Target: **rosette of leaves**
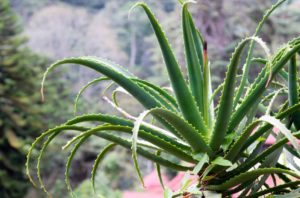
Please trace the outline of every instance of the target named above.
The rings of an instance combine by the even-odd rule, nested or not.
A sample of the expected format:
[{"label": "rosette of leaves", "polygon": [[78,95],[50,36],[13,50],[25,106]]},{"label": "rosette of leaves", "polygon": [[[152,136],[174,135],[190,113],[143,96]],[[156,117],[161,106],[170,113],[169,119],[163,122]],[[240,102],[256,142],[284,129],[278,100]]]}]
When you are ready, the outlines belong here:
[{"label": "rosette of leaves", "polygon": [[[229,197],[233,194],[240,193],[240,197],[256,197],[268,194],[297,193],[294,189],[299,187],[300,174],[296,168],[292,169],[277,161],[284,148],[299,158],[300,151],[297,140],[300,136],[299,128],[300,107],[297,80],[296,57],[300,49],[300,37],[295,38],[286,43],[272,55],[266,44],[258,36],[260,31],[269,15],[285,1],[281,0],[267,11],[259,23],[253,36],[246,38],[239,43],[232,54],[223,83],[213,91],[211,86],[210,67],[205,39],[195,26],[192,16],[188,10],[189,2],[182,2],[182,23],[188,80],[184,76],[168,41],[161,27],[150,8],[145,3],[137,3],[134,7],[140,6],[146,13],[159,43],[168,73],[171,89],[164,89],[159,86],[137,78],[122,67],[109,61],[94,57],[67,58],[56,62],[48,68],[44,75],[42,87],[48,73],[59,65],[68,64],[75,64],[88,67],[104,75],[103,77],[93,80],[80,91],[76,100],[84,90],[92,84],[107,81],[111,81],[119,86],[113,93],[113,101],[104,97],[112,106],[123,114],[119,116],[100,114],[93,114],[81,115],[43,133],[33,143],[27,157],[27,172],[32,182],[34,183],[28,168],[32,150],[36,145],[44,141],[38,158],[37,169],[37,176],[42,188],[46,191],[41,178],[39,169],[42,156],[50,142],[60,134],[75,130],[79,134],[65,144],[64,149],[74,145],[67,161],[66,170],[66,184],[71,191],[68,177],[71,162],[76,152],[85,141],[92,136],[105,139],[112,142],[100,152],[95,161],[92,171],[92,182],[94,187],[94,178],[98,167],[104,156],[116,146],[120,146],[132,150],[133,161],[140,179],[143,184],[142,176],[139,169],[137,155],[142,156],[156,163],[159,176],[161,166],[180,171],[188,172],[199,176],[196,184],[190,185],[186,183],[178,192],[173,193],[166,189],[165,197],[186,195],[192,193],[210,197],[207,193],[212,193],[216,196]],[[116,93],[121,91],[131,96],[144,106],[145,110],[138,117],[134,117],[118,106]],[[252,83],[249,79],[249,68],[255,64],[261,64],[263,68]],[[265,183],[268,176],[279,179],[282,183],[273,188]],[[262,57],[253,57],[253,52],[255,45],[261,47],[266,54]],[[269,135],[276,136],[276,141],[272,146],[265,148],[264,143]],[[145,116],[151,116],[157,123],[144,121]],[[279,95],[283,95],[286,101],[275,102]],[[179,159],[182,163],[176,163],[170,160],[171,156]],[[273,126],[281,131],[277,134],[273,133]],[[247,57],[244,63],[240,60],[244,53]],[[242,75],[238,74],[239,66],[242,66]],[[90,124],[97,122],[97,127]],[[221,95],[217,98],[219,91]]]}]

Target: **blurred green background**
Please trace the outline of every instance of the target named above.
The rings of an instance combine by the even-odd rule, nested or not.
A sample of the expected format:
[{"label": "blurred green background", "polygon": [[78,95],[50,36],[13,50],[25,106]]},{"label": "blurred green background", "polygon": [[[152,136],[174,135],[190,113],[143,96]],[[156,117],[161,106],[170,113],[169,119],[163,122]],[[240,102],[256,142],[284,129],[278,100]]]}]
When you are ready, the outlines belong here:
[{"label": "blurred green background", "polygon": [[[43,72],[50,63],[60,58],[72,56],[89,55],[104,57],[122,65],[138,76],[164,86],[168,86],[168,80],[160,52],[151,28],[144,13],[139,9],[134,10],[128,19],[128,10],[137,0],[0,0],[0,198],[47,197],[42,191],[30,185],[24,171],[25,156],[31,142],[44,130],[57,125],[73,116],[72,104],[79,89],[89,81],[99,76],[86,68],[74,67],[63,67],[52,73],[46,84],[46,101],[42,103],[40,97],[40,83]],[[198,3],[190,6],[198,26],[208,42],[213,78],[214,88],[223,77],[227,62],[235,44],[241,39],[254,33],[257,23],[261,18],[265,9],[276,1],[270,0],[198,0]],[[121,197],[123,190],[137,190],[141,189],[132,164],[130,152],[119,148],[106,157],[96,179],[98,194],[104,197]],[[289,0],[273,14],[267,22],[260,36],[270,47],[274,51],[283,43],[299,34],[300,20],[300,0]],[[70,197],[64,182],[64,167],[68,153],[67,151],[61,151],[61,146],[69,137],[65,135],[55,141],[48,150],[42,162],[42,175],[47,186],[53,197]],[[182,66],[184,66],[182,33],[181,35],[180,7],[176,0],[144,0],[152,7],[169,38]],[[71,176],[72,185],[78,197],[93,197],[89,180],[91,167],[94,159],[106,142],[97,139],[90,141],[83,146],[72,165]],[[114,111],[101,98],[101,91],[108,85],[104,83],[90,88],[80,99],[78,114]],[[142,111],[141,107],[124,95],[119,103],[135,116]],[[153,168],[153,164],[144,160],[140,160],[143,173],[148,174]],[[261,69],[257,67],[250,68],[253,76]],[[164,171],[171,177],[177,173]]]}]

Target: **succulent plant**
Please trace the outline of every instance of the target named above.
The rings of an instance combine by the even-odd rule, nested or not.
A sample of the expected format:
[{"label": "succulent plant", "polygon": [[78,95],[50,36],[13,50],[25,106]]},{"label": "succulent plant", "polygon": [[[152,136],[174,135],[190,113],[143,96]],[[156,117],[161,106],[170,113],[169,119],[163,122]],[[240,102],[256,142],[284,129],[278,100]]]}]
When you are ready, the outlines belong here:
[{"label": "succulent plant", "polygon": [[[300,137],[300,110],[296,57],[300,50],[300,37],[291,40],[285,44],[272,55],[265,42],[258,36],[265,22],[271,13],[286,0],[280,0],[266,12],[259,24],[253,36],[243,39],[236,47],[230,59],[224,81],[216,89],[212,91],[210,64],[208,57],[207,44],[204,38],[195,26],[192,16],[188,9],[189,2],[182,2],[182,23],[188,81],[186,79],[167,39],[160,25],[152,12],[145,3],[137,3],[134,7],[140,6],[145,12],[149,19],[160,46],[170,81],[171,89],[166,89],[147,81],[139,79],[122,67],[110,61],[94,57],[67,58],[56,62],[48,68],[44,75],[42,89],[47,75],[53,69],[64,64],[75,64],[88,67],[106,76],[92,81],[80,90],[76,102],[83,91],[91,85],[105,81],[111,81],[120,87],[113,92],[122,91],[136,99],[146,109],[138,117],[134,117],[120,107],[113,93],[113,101],[105,97],[108,102],[122,114],[121,116],[102,114],[87,114],[81,115],[43,133],[34,141],[27,157],[27,173],[34,184],[29,172],[29,164],[34,146],[44,141],[39,154],[37,166],[38,170],[37,174],[41,187],[45,189],[40,174],[40,164],[42,156],[50,142],[60,134],[70,131],[80,132],[66,144],[64,148],[74,145],[66,165],[66,184],[71,191],[68,177],[71,162],[76,152],[85,141],[92,136],[102,138],[112,142],[100,152],[95,161],[92,172],[92,182],[94,187],[94,178],[98,167],[104,156],[116,146],[121,146],[132,151],[133,161],[142,184],[143,180],[139,167],[137,156],[142,156],[156,163],[159,177],[161,165],[178,171],[184,171],[198,176],[197,183],[186,185],[177,192],[164,194],[174,197],[189,194],[198,194],[214,192],[216,196],[229,197],[233,194],[240,193],[240,197],[257,197],[268,194],[297,193],[295,189],[299,188],[300,171],[289,168],[277,161],[284,148],[298,158],[300,153],[299,145],[297,141]],[[252,83],[249,78],[249,69],[255,63],[263,66],[260,72]],[[266,180],[271,174],[272,178],[278,177],[283,183],[272,188],[266,184]],[[265,57],[252,57],[255,44],[261,47],[265,53]],[[269,135],[276,136],[276,142],[268,148],[264,148],[264,143]],[[279,95],[286,96],[284,101],[274,104]],[[145,116],[151,116],[157,123],[144,121]],[[176,163],[170,160],[170,156],[178,158],[182,163]],[[246,60],[242,65],[240,59],[246,53]],[[272,131],[274,126],[281,132],[276,134]],[[242,75],[238,74],[239,66],[242,66]],[[92,126],[93,122],[98,122],[98,126]],[[288,72],[284,67],[288,64]]]}]

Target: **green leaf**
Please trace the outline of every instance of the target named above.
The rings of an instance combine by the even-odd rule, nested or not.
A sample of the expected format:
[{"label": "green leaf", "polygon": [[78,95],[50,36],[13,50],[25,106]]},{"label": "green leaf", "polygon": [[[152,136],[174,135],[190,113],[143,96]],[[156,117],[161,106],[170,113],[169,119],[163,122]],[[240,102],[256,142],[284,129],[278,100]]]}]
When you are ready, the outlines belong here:
[{"label": "green leaf", "polygon": [[[189,77],[189,82],[192,93],[194,96],[200,112],[204,113],[204,89],[205,89],[203,80],[203,54],[201,54],[199,58],[196,47],[196,42],[195,42],[197,38],[194,38],[194,36],[193,32],[196,31],[190,14],[187,7],[189,3],[185,3],[183,6],[182,11],[182,22],[184,41],[186,58]],[[203,51],[202,48],[203,48],[202,43],[200,43],[201,52]]]},{"label": "green leaf", "polygon": [[[161,93],[167,93],[163,90],[155,87],[157,89],[153,89],[154,85],[150,87],[150,86],[138,82],[138,85],[142,87],[158,101],[160,102],[161,106],[166,108],[172,111],[177,112],[179,112],[178,111],[177,107],[173,104],[169,102],[169,98],[164,97]],[[175,104],[176,106],[176,103]]]},{"label": "green leaf", "polygon": [[[49,72],[59,65],[66,64],[77,64],[86,66],[99,72],[105,75],[114,81],[122,87],[139,101],[143,105],[148,109],[157,107],[161,107],[161,104],[150,94],[143,88],[133,81],[127,76],[124,75],[124,72],[115,65],[105,60],[93,57],[81,57],[79,58],[71,58],[60,60],[48,67],[43,77],[42,84],[41,92],[43,93],[44,83]],[[158,120],[163,124],[172,131],[174,129],[162,120]],[[177,133],[173,131],[173,133]]]},{"label": "green leaf", "polygon": [[[161,172],[161,169],[159,164],[155,163],[156,169],[160,183],[161,186],[164,190],[165,188]],[[161,152],[159,149],[156,153],[156,155],[160,156]]]},{"label": "green leaf", "polygon": [[205,138],[192,126],[188,123],[182,118],[174,113],[168,110],[159,108],[156,108],[151,110],[152,114],[160,117],[165,120],[173,126],[185,139],[191,146],[195,153],[202,153],[200,152],[206,153],[210,156],[214,155],[211,149],[207,144]]},{"label": "green leaf", "polygon": [[71,192],[71,196],[74,197],[76,197],[74,193],[73,192],[70,182],[69,177],[69,173],[71,165],[71,163],[77,151],[80,147],[90,136],[91,135],[87,135],[87,136],[82,137],[75,145],[70,154],[68,157],[66,165],[65,176],[65,182],[69,191]]},{"label": "green leaf", "polygon": [[[258,76],[252,85],[249,92],[243,100],[242,102],[237,109],[233,114],[229,124],[228,131],[227,129],[228,133],[229,133],[234,130],[234,129],[240,122],[257,101],[261,99],[260,98],[267,88],[268,81],[270,81],[266,66],[261,73]],[[272,65],[272,78],[278,73],[289,60],[295,53],[300,50],[300,37],[299,37],[292,40],[287,44],[280,49],[278,51],[269,63]]]},{"label": "green leaf", "polygon": [[[156,145],[162,149],[164,149],[163,151],[167,152],[185,161],[194,163],[195,161],[189,154],[167,141],[163,139],[158,138],[142,130],[139,131],[139,136],[143,139],[154,145]],[[116,132],[127,133],[132,134],[132,127],[127,127],[115,125],[109,125],[105,124],[93,128],[80,134],[76,136],[71,140],[64,146],[64,149],[68,148],[70,145],[78,140],[88,134],[100,134],[98,133],[106,130],[109,131],[113,131],[115,134]]]},{"label": "green leaf", "polygon": [[234,165],[230,162],[232,161],[227,160],[222,157],[218,156],[220,157],[218,157],[211,162],[211,164],[223,166],[227,166],[228,167]]},{"label": "green leaf", "polygon": [[[166,159],[149,152],[149,151],[146,150],[139,146],[137,148],[137,153],[146,158],[152,161],[168,168],[173,169],[179,171],[185,171],[193,169],[191,168],[193,167],[184,166],[174,163]],[[102,133],[97,133],[96,135],[107,140],[117,143],[119,145],[124,147],[128,149],[132,149],[131,148],[132,143],[129,141],[121,138],[117,136],[111,134],[107,132],[100,132]]]},{"label": "green leaf", "polygon": [[[286,139],[288,138],[283,138],[279,140],[278,139],[276,143],[269,147],[258,155],[253,158],[249,158],[242,164],[235,169],[228,173],[226,177],[231,177],[232,175],[240,173],[246,171],[251,168],[256,164],[260,162],[266,158],[268,156],[274,152],[278,149],[279,149],[290,140]],[[298,133],[294,133],[294,136],[298,138],[300,138],[300,132],[296,132]]]},{"label": "green leaf", "polygon": [[298,153],[299,155],[300,153],[300,146],[299,146],[297,138],[294,137],[290,130],[287,129],[284,124],[280,122],[281,121],[273,117],[267,115],[260,117],[260,120],[267,122],[271,124],[280,130],[280,131],[290,142],[294,147]]},{"label": "green leaf", "polygon": [[152,89],[161,95],[164,99],[170,103],[171,103],[177,110],[178,106],[176,99],[172,96],[166,91],[155,85],[146,81],[138,79],[131,79],[136,82],[141,86],[144,87],[142,88],[148,87],[148,89]]},{"label": "green leaf", "polygon": [[58,61],[50,66],[46,71],[44,74],[42,84],[42,88],[41,92],[43,93],[43,89],[45,80],[49,72],[55,68],[56,67],[63,64],[77,64],[86,66],[99,72],[105,75],[117,83],[125,89],[138,100],[142,104],[147,108],[151,108],[155,107],[160,106],[158,102],[150,95],[143,89],[140,87],[127,76],[125,75],[124,74],[123,70],[119,69],[115,66],[117,65],[112,64],[106,60],[103,60],[98,58],[92,57],[90,57],[86,56],[88,57],[71,58],[65,59]]},{"label": "green leaf", "polygon": [[[298,85],[297,78],[297,70],[296,59],[296,55],[294,55],[291,59],[289,66],[288,78],[289,86],[288,92],[289,94],[289,105],[292,106],[298,103],[299,103]],[[300,111],[297,111],[292,114],[292,118],[291,118],[297,130],[300,130]]]},{"label": "green leaf", "polygon": [[110,144],[109,144],[103,148],[101,152],[98,154],[96,159],[93,165],[93,167],[91,173],[91,178],[92,186],[94,193],[96,193],[95,186],[95,177],[97,173],[97,168],[98,170],[99,165],[109,151],[110,151],[118,144],[112,143]]},{"label": "green leaf", "polygon": [[[93,121],[109,123],[109,124],[116,125],[131,127],[135,126],[134,125],[132,121],[125,119],[113,116],[101,114],[89,114],[91,115],[86,115],[80,116],[66,122],[66,125],[72,125],[88,121],[93,122]],[[163,130],[162,129],[161,131],[159,127],[154,128],[150,128],[150,127],[143,124],[141,127],[142,130],[167,142],[168,142],[182,150],[191,151],[191,148],[182,142],[180,142],[173,138],[165,134]]]},{"label": "green leaf", "polygon": [[76,115],[77,111],[77,107],[78,101],[83,92],[89,87],[94,84],[100,82],[108,80],[110,80],[110,79],[105,77],[102,77],[95,79],[91,81],[80,89],[81,90],[77,93],[74,103],[74,115]]},{"label": "green leaf", "polygon": [[26,170],[26,173],[29,178],[30,181],[35,187],[36,185],[32,177],[30,172],[29,165],[31,157],[33,150],[38,143],[44,138],[51,134],[59,132],[66,130],[72,130],[83,131],[88,130],[88,128],[77,126],[60,126],[53,128],[43,133],[34,141],[29,149],[28,153],[27,153],[25,166]]},{"label": "green leaf", "polygon": [[[78,58],[71,58],[60,60],[48,67],[43,77],[41,90],[43,99],[43,93],[44,83],[49,72],[59,65],[66,64],[77,64],[86,66],[99,72],[105,75],[114,81],[122,87],[138,100],[142,105],[149,109],[157,107],[161,107],[161,104],[150,94],[144,89],[129,78],[131,77],[124,75],[128,73],[123,72],[124,69],[119,69],[119,66],[117,66],[108,61],[93,57],[80,57]],[[164,125],[172,130],[172,127],[160,120]]]},{"label": "green leaf", "polygon": [[251,134],[255,128],[259,123],[257,120],[253,122],[247,127],[245,129],[237,140],[229,150],[227,154],[225,155],[225,159],[232,161],[237,158],[242,151],[241,150],[245,142]]},{"label": "green leaf", "polygon": [[239,63],[239,59],[241,55],[243,49],[248,42],[252,40],[256,40],[255,37],[253,38],[247,38],[242,41],[237,47],[233,53],[229,64],[224,83],[224,85],[222,93],[219,104],[219,107],[215,124],[210,142],[210,145],[214,151],[217,151],[222,143],[226,134],[226,129],[227,129],[230,118],[233,108],[233,98],[234,96],[237,70]]},{"label": "green leaf", "polygon": [[198,161],[199,161],[195,167],[192,172],[193,172],[193,174],[197,175],[204,165],[204,164],[209,162],[209,156],[206,154],[202,155],[200,156],[202,157],[198,156],[196,157]]}]

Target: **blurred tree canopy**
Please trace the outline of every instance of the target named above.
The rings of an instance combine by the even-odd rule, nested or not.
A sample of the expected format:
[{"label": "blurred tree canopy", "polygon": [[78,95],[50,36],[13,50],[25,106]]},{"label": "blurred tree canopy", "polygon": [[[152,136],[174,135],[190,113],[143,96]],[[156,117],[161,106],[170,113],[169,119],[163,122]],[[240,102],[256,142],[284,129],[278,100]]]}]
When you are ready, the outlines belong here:
[{"label": "blurred tree canopy", "polygon": [[[55,86],[50,87],[48,91],[52,95],[48,98],[61,109],[55,110],[47,105],[41,106],[39,89],[40,85],[41,75],[46,66],[49,62],[47,58],[33,53],[30,49],[25,47],[27,40],[22,34],[22,29],[15,14],[11,9],[8,0],[1,0],[0,3],[0,195],[4,198],[14,198],[23,197],[29,184],[27,178],[24,173],[24,167],[26,151],[33,138],[44,129],[48,127],[50,122],[53,127],[54,120],[63,119],[63,115],[67,114],[68,110],[64,108],[62,103],[57,102],[57,91],[64,92],[62,87],[58,81]],[[64,96],[63,93],[60,97]]]}]

